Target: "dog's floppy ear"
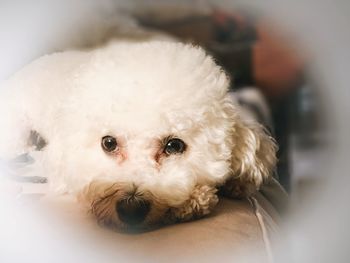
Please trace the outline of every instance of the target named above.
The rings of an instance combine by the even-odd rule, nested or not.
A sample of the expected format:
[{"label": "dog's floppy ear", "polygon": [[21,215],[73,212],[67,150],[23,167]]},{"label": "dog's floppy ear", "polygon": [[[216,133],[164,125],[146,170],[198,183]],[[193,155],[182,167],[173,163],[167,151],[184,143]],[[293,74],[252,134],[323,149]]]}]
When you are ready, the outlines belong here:
[{"label": "dog's floppy ear", "polygon": [[232,128],[230,136],[232,140],[232,149],[231,164],[232,174],[224,186],[223,189],[224,194],[236,197],[243,197],[248,196],[258,190],[261,184],[272,175],[274,169],[276,164],[276,155],[277,147],[274,140],[263,127],[254,120],[244,115],[241,109],[235,107],[230,109],[232,120]]}]

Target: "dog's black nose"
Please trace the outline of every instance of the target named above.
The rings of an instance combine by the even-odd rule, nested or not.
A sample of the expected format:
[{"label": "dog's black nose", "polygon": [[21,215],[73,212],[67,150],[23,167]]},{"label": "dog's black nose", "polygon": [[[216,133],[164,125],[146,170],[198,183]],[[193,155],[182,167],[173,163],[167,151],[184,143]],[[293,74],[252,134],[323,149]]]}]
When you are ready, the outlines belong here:
[{"label": "dog's black nose", "polygon": [[123,199],[117,202],[116,207],[116,211],[120,220],[125,223],[129,225],[136,225],[142,222],[143,222],[150,210],[150,202],[147,201],[138,197],[137,198],[133,197],[128,197],[130,198]]}]

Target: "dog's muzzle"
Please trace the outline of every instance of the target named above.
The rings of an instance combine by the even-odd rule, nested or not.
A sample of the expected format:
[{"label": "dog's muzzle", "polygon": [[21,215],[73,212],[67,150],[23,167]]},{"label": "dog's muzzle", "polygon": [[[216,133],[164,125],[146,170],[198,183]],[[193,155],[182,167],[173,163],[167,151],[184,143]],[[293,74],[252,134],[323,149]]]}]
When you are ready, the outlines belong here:
[{"label": "dog's muzzle", "polygon": [[121,221],[126,224],[131,226],[136,225],[142,223],[145,219],[150,210],[151,207],[150,202],[142,198],[133,196],[129,196],[118,201],[115,208],[118,216],[120,220]]}]

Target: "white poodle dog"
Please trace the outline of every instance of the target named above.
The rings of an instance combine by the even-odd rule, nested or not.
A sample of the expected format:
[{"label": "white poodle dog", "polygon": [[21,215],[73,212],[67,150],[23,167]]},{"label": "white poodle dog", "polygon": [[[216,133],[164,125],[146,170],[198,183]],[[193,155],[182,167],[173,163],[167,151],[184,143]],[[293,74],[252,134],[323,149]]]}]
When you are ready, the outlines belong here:
[{"label": "white poodle dog", "polygon": [[40,58],[18,72],[5,83],[1,97],[1,117],[0,156],[10,158],[35,149],[32,136],[39,134],[45,141],[40,161],[53,192],[75,194],[81,203],[86,205],[101,224],[121,229],[154,227],[161,224],[191,220],[209,214],[218,202],[217,189],[222,188],[225,195],[240,197],[250,195],[269,177],[275,165],[276,144],[258,123],[244,115],[228,94],[229,81],[223,70],[200,48],[180,43],[160,41],[150,41],[142,43],[113,42],[95,49],[57,53]]}]

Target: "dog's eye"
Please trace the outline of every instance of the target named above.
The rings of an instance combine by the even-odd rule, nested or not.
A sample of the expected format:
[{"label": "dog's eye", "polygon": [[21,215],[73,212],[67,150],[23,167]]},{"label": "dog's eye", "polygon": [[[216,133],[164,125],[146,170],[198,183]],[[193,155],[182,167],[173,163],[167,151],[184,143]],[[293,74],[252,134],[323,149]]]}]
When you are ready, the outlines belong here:
[{"label": "dog's eye", "polygon": [[103,149],[108,152],[112,152],[116,150],[118,146],[116,138],[115,138],[111,136],[104,136],[102,139],[101,144]]},{"label": "dog's eye", "polygon": [[183,153],[185,150],[186,149],[186,145],[182,140],[177,138],[172,138],[174,139],[169,139],[166,143],[164,149],[164,153],[168,155],[179,153]]}]

